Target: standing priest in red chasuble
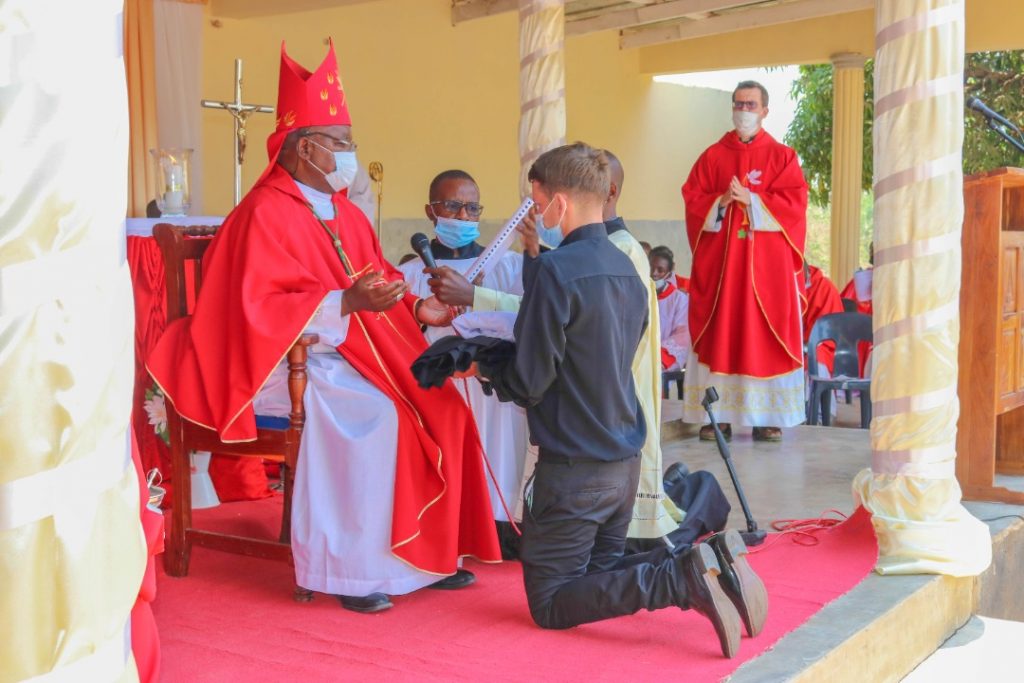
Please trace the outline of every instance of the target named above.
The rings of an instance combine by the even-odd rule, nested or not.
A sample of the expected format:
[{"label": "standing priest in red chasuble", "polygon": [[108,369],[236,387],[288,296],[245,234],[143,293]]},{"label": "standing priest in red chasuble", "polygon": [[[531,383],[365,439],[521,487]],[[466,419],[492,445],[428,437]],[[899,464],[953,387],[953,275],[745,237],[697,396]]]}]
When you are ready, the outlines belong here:
[{"label": "standing priest in red chasuble", "polygon": [[[781,440],[781,428],[801,424],[805,416],[801,319],[803,304],[803,255],[806,227],[807,187],[795,151],[780,143],[760,127],[768,111],[768,93],[761,84],[745,80],[733,92],[733,120],[735,128],[700,155],[683,187],[688,237],[693,254],[690,287],[689,323],[693,349],[687,360],[684,419],[695,423],[707,420],[700,402],[707,386],[715,386],[721,398],[715,409],[728,438],[731,434],[731,422],[754,427],[754,440]],[[709,424],[701,429],[701,439],[714,439]]]},{"label": "standing priest in red chasuble", "polygon": [[149,360],[149,370],[183,418],[214,428],[226,442],[253,440],[256,430],[255,415],[286,416],[290,410],[285,354],[302,332],[318,333],[320,342],[311,348],[305,399],[306,421],[296,473],[291,537],[297,584],[305,588],[341,596],[343,607],[369,613],[392,607],[387,595],[405,594],[423,587],[458,588],[474,582],[473,574],[458,568],[462,556],[497,562],[500,558],[487,492],[480,441],[470,411],[452,384],[428,394],[415,383],[409,368],[426,346],[419,324],[443,325],[451,321],[447,306],[411,295],[399,272],[385,261],[368,219],[344,195],[358,169],[351,123],[332,45],[322,64],[311,74],[282,51],[276,129],[268,141],[269,167],[219,230],[203,261],[204,284],[192,317],[170,325]]}]

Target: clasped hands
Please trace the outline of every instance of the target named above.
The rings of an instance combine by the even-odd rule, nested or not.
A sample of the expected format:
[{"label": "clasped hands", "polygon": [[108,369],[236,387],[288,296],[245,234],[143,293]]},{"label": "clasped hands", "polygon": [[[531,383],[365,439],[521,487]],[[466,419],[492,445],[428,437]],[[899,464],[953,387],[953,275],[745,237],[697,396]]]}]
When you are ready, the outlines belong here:
[{"label": "clasped hands", "polygon": [[[409,291],[409,285],[403,280],[386,281],[383,277],[383,271],[370,271],[357,279],[343,294],[340,314],[344,316],[362,310],[380,312],[389,310],[399,303]],[[415,308],[415,317],[419,323],[431,326],[443,326],[450,323],[454,316],[454,311],[433,296],[426,299],[420,299]]]},{"label": "clasped hands", "polygon": [[724,207],[733,202],[737,202],[748,207],[751,203],[751,193],[749,189],[743,186],[736,176],[732,177],[729,188],[726,192],[720,199],[720,206]]}]

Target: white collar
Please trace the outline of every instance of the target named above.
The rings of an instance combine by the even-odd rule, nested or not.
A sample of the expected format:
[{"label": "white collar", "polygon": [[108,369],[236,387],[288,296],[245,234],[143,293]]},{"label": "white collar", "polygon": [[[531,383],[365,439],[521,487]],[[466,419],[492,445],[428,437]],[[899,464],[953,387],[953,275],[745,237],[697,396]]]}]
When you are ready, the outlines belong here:
[{"label": "white collar", "polygon": [[335,211],[333,203],[333,195],[328,193],[323,192],[304,184],[293,178],[294,181],[299,189],[312,206],[314,211],[319,218],[327,220],[333,219],[335,215]]}]

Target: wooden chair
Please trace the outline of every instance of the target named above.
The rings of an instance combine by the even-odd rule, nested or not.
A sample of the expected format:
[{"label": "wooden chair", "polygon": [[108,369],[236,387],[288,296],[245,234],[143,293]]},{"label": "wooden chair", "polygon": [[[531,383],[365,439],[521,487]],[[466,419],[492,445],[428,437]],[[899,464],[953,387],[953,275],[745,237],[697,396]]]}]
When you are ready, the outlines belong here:
[{"label": "wooden chair", "polygon": [[[187,576],[192,545],[257,557],[291,562],[290,523],[294,475],[305,417],[303,399],[307,379],[306,368],[309,346],[318,342],[317,335],[304,334],[287,353],[289,372],[288,385],[291,404],[289,418],[257,416],[257,437],[255,441],[242,443],[223,443],[215,432],[181,418],[170,401],[166,401],[173,487],[171,526],[166,541],[165,568],[168,575],[178,577]],[[197,529],[192,526],[190,454],[194,450],[244,456],[280,459],[284,489],[284,507],[280,534],[277,540],[253,538]],[[193,282],[193,294],[197,297],[202,283],[201,260],[218,226],[177,226],[158,223],[152,230],[164,260],[167,295],[167,323],[188,316],[188,281]],[[312,593],[296,587],[295,597],[299,602],[312,599]],[[192,262],[193,268],[186,268],[186,262]]]}]

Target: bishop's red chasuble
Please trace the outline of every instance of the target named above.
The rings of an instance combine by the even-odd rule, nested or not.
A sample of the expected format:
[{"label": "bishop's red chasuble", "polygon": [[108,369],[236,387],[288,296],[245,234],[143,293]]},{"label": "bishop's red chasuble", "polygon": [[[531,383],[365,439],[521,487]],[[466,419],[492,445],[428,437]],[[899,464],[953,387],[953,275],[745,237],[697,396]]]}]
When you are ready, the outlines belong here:
[{"label": "bishop's red chasuble", "polygon": [[[802,292],[797,288],[802,275],[806,219],[807,187],[795,153],[762,130],[750,143],[742,143],[734,130],[729,132],[699,157],[682,189],[686,207],[686,225],[693,256],[690,284],[689,321],[695,355],[714,373],[764,378],[780,376],[802,367],[801,304]],[[753,208],[731,202],[718,223],[718,200],[726,193],[734,176],[761,200],[763,226],[754,231]]]},{"label": "bishop's red chasuble", "polygon": [[[252,441],[256,432],[252,400],[305,328],[330,290],[347,289],[363,273],[383,270],[387,281],[403,278],[385,259],[368,220],[348,199],[335,194],[336,218],[320,223],[288,172],[274,164],[226,220],[211,244],[203,262],[203,287],[193,316],[170,325],[150,357],[148,369],[184,418],[216,430],[224,441]],[[448,575],[455,571],[455,558],[466,554],[493,561],[500,559],[484,476],[481,444],[470,412],[452,384],[428,393],[417,386],[409,367],[427,345],[411,311],[416,298],[408,294],[399,305],[384,313],[362,311],[351,314],[347,337],[336,351],[393,402],[399,417],[398,452],[392,524],[392,553],[422,571]],[[341,257],[333,240],[340,240]]]}]

